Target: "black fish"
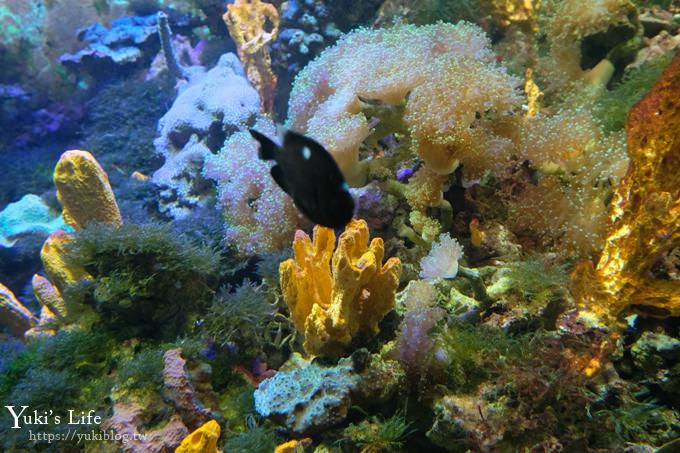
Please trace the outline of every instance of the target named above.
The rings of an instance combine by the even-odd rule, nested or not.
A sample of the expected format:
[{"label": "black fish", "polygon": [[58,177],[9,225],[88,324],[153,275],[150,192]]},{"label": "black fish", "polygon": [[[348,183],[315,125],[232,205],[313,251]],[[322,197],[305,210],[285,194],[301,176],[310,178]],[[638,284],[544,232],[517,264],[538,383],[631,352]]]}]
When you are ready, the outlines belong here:
[{"label": "black fish", "polygon": [[251,136],[260,143],[259,159],[276,161],[270,172],[276,183],[292,197],[297,208],[313,223],[336,229],[343,228],[352,219],[355,205],[347,184],[334,159],[326,149],[313,139],[289,130],[283,135],[283,147],[279,146],[267,137],[255,130],[250,129]]}]

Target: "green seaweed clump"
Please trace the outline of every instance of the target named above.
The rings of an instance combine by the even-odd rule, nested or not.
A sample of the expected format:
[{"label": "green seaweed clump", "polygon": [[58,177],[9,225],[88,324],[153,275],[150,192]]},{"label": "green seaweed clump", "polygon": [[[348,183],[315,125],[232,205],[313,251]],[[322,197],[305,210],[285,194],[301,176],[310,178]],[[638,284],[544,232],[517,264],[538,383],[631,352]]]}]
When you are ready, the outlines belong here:
[{"label": "green seaweed clump", "polygon": [[206,307],[213,295],[213,286],[217,283],[220,256],[213,249],[195,244],[185,237],[174,233],[169,226],[150,224],[141,225],[127,224],[119,228],[103,225],[94,225],[80,231],[69,245],[67,258],[72,265],[84,268],[92,275],[93,280],[79,285],[76,296],[72,290],[67,298],[79,301],[93,307],[100,316],[102,327],[115,332],[122,338],[138,337],[163,339],[170,341],[190,325],[198,311]]},{"label": "green seaweed clump", "polygon": [[407,421],[403,412],[397,411],[394,415],[388,418],[374,417],[362,421],[358,424],[352,424],[344,430],[344,436],[350,440],[359,447],[361,453],[396,452],[403,451],[404,444],[405,440],[412,431],[410,425]]},{"label": "green seaweed clump", "polygon": [[222,441],[220,448],[223,451],[233,453],[271,453],[282,440],[271,427],[264,425],[262,426],[252,426],[246,431]]},{"label": "green seaweed clump", "polygon": [[600,98],[594,107],[594,113],[601,121],[606,130],[610,132],[619,131],[623,129],[629,111],[649,90],[672,59],[668,56],[664,56],[637,68],[626,71],[621,80],[609,91]]},{"label": "green seaweed clump", "polygon": [[503,363],[515,361],[521,356],[531,340],[531,336],[511,336],[500,330],[482,326],[476,326],[458,323],[448,325],[441,330],[436,337],[435,348],[437,352],[438,359],[442,361],[448,380],[448,387],[458,392],[466,392],[474,390],[479,384],[491,378],[493,373]]},{"label": "green seaweed clump", "polygon": [[120,388],[128,390],[155,389],[159,389],[163,383],[163,372],[164,368],[163,351],[151,349],[140,352],[130,359],[123,362],[118,370],[117,377]]},{"label": "green seaweed clump", "polygon": [[205,317],[204,326],[205,332],[219,347],[224,347],[231,343],[235,343],[242,349],[249,349],[260,350],[264,344],[266,327],[274,312],[274,308],[269,302],[263,287],[246,280],[241,285],[231,289],[223,288],[211,304]]},{"label": "green seaweed clump", "polygon": [[[4,373],[0,374],[0,398],[6,405],[29,406],[27,410],[50,413],[52,417],[60,417],[62,421],[67,420],[69,410],[73,410],[76,414],[93,410],[102,417],[109,408],[108,399],[113,382],[109,374],[115,363],[113,338],[105,332],[87,332],[76,329],[61,331],[55,336],[39,339],[33,342],[21,353],[16,356],[7,364]],[[13,424],[8,410],[0,413],[0,451],[32,451],[35,446],[29,440],[25,430],[10,429]],[[57,423],[51,418],[51,423],[42,427],[46,433],[64,433],[70,426],[65,422]],[[61,451],[79,451],[75,442],[65,442],[59,446],[66,449]],[[83,425],[82,429],[91,429]]]}]

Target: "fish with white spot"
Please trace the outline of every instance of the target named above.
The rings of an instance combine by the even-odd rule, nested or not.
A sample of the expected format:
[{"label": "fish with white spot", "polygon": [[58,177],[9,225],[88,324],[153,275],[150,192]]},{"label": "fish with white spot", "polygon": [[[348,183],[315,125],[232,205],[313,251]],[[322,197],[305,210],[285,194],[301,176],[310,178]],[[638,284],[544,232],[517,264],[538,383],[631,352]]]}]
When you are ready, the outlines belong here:
[{"label": "fish with white spot", "polygon": [[277,163],[271,168],[270,172],[274,180],[286,193],[292,197],[297,208],[313,223],[336,229],[344,228],[353,217],[355,206],[354,200],[349,191],[349,187],[334,159],[324,147],[314,140],[301,134],[289,130],[282,134],[282,147],[256,130],[250,129],[251,136],[260,143],[259,158],[265,160],[273,160]]}]

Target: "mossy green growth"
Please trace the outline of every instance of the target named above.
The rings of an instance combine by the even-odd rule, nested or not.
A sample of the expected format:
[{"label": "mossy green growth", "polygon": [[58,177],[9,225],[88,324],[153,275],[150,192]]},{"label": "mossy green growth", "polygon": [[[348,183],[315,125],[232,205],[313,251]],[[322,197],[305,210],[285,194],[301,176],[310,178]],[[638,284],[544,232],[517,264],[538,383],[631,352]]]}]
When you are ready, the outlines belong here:
[{"label": "mossy green growth", "polygon": [[130,359],[124,361],[118,369],[117,379],[118,385],[121,389],[130,390],[139,390],[146,389],[157,390],[163,385],[163,378],[164,362],[163,357],[164,351],[159,349],[150,349],[138,353]]},{"label": "mossy green growth", "polygon": [[206,335],[222,348],[230,343],[235,343],[241,350],[251,350],[255,353],[262,347],[265,338],[264,334],[267,325],[274,313],[274,306],[270,304],[264,288],[246,280],[241,285],[234,288],[223,288],[211,304],[205,317],[203,328]]},{"label": "mossy green growth", "polygon": [[664,56],[647,63],[637,68],[627,71],[619,82],[609,91],[600,98],[594,107],[594,114],[602,123],[607,131],[612,132],[618,131],[623,129],[629,111],[648,91],[664,70],[671,60],[671,56]]},{"label": "mossy green growth", "polygon": [[282,440],[268,424],[261,426],[252,426],[246,431],[232,437],[228,437],[221,442],[220,449],[223,451],[233,453],[270,453],[274,451],[276,447]]},{"label": "mossy green growth", "polygon": [[344,436],[358,447],[361,453],[374,453],[383,452],[387,453],[403,451],[405,440],[412,431],[410,425],[407,421],[403,412],[399,411],[387,418],[383,418],[376,416],[364,420],[357,424],[352,424],[344,430]]},{"label": "mossy green growth", "polygon": [[212,287],[218,283],[220,255],[211,248],[195,244],[183,236],[175,234],[169,226],[153,224],[138,225],[127,224],[119,228],[103,225],[93,225],[80,231],[69,245],[66,258],[73,265],[83,267],[93,276],[93,280],[79,287],[79,295],[71,294],[66,301],[68,305],[72,301],[92,306],[101,318],[98,324],[101,329],[115,332],[120,338],[156,338],[170,341],[190,326],[199,311],[207,306],[214,293]]},{"label": "mossy green growth", "polygon": [[445,326],[435,337],[435,349],[442,358],[448,380],[447,384],[454,391],[464,393],[474,391],[479,384],[492,377],[495,372],[507,363],[517,361],[526,350],[531,341],[532,336],[512,336],[499,329],[460,323],[455,323]]},{"label": "mossy green growth", "polygon": [[[63,423],[52,422],[42,427],[46,433],[64,433],[69,426],[66,422],[69,409],[77,413],[95,410],[97,415],[104,416],[109,404],[108,399],[113,382],[108,373],[115,365],[114,351],[112,337],[103,332],[88,332],[77,330],[59,331],[56,336],[35,340],[27,348],[8,363],[4,372],[0,377],[0,399],[12,405],[19,406],[25,405],[30,407],[30,411],[36,410],[40,413],[47,410],[53,417],[60,416]],[[35,445],[30,442],[24,430],[10,430],[12,424],[7,411],[0,413],[0,451],[34,451]],[[59,446],[64,449],[58,451],[78,451],[76,442],[65,442]],[[91,429],[82,425],[82,429]]]}]

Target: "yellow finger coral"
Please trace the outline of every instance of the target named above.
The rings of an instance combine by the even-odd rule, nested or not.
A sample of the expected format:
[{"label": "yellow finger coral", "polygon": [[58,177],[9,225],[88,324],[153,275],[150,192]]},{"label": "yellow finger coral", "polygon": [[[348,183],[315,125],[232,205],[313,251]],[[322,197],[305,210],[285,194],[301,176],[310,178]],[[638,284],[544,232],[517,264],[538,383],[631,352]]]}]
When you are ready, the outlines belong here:
[{"label": "yellow finger coral", "polygon": [[294,258],[280,264],[280,281],[284,299],[289,308],[296,328],[305,335],[304,347],[307,352],[314,355],[337,356],[343,353],[345,349],[361,331],[375,336],[379,331],[378,324],[387,313],[393,309],[396,291],[401,273],[401,261],[393,256],[383,266],[384,245],[381,238],[375,238],[369,243],[368,226],[364,220],[352,220],[340,237],[334,253],[335,235],[332,229],[315,226],[313,242],[303,231],[298,231],[293,244]]},{"label": "yellow finger coral", "polygon": [[219,424],[214,420],[210,420],[188,435],[182,442],[179,447],[175,448],[175,453],[221,453],[221,451],[217,449],[217,444],[221,430]]},{"label": "yellow finger coral", "polygon": [[62,154],[54,170],[54,181],[57,188],[58,198],[63,208],[63,217],[65,222],[77,230],[92,222],[98,222],[118,226],[122,225],[122,219],[112,190],[107,175],[95,158],[88,151],[72,150]]},{"label": "yellow finger coral", "polygon": [[657,260],[664,254],[680,245],[680,139],[678,135],[680,128],[680,56],[677,56],[647,95],[630,111],[626,125],[629,152],[631,159],[627,174],[619,186],[612,201],[611,226],[608,232],[604,248],[596,267],[589,261],[581,264],[573,274],[576,297],[586,311],[602,319],[615,320],[623,310],[632,305],[650,314],[661,316],[680,316],[680,282],[669,280],[654,280],[650,278],[650,270]]}]

